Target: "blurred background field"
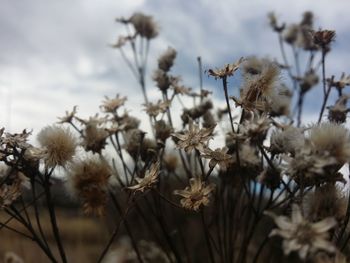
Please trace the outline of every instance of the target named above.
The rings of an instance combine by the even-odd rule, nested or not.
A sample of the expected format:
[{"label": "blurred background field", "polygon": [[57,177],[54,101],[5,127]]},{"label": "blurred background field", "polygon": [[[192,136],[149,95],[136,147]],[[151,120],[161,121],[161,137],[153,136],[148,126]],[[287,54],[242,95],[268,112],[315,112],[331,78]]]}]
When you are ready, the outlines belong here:
[{"label": "blurred background field", "polygon": [[[99,218],[87,217],[82,214],[63,208],[57,209],[57,217],[67,255],[71,262],[95,262],[108,239],[107,224],[102,224]],[[3,259],[6,252],[11,251],[15,253],[24,259],[26,263],[50,262],[35,242],[18,234],[2,228],[0,238],[0,258]],[[48,214],[43,212],[42,215],[42,226],[45,233],[52,233]],[[24,227],[12,220],[9,226],[17,229],[20,231],[25,232]],[[55,247],[53,235],[48,235],[47,238],[49,243],[54,250]],[[9,217],[1,211],[0,216],[1,222],[3,222]],[[34,223],[34,215],[30,215],[33,219]]]}]

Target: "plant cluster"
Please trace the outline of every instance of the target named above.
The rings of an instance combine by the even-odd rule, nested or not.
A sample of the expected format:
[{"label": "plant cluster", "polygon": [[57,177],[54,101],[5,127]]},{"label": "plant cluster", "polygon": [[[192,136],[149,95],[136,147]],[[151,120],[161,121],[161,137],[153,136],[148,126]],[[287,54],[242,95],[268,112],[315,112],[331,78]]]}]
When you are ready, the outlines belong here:
[{"label": "plant cluster", "polygon": [[[82,211],[89,216],[94,215],[101,219],[110,214],[116,218],[109,240],[96,262],[347,262],[350,255],[349,242],[350,197],[347,182],[350,157],[350,133],[346,126],[348,112],[346,86],[350,85],[350,77],[343,73],[339,79],[326,75],[326,58],[330,54],[335,35],[332,30],[314,30],[313,13],[305,12],[300,23],[280,24],[273,13],[269,14],[270,25],[277,34],[282,56],[282,62],[253,56],[239,59],[220,68],[203,71],[201,58],[198,58],[200,85],[199,89],[191,89],[182,84],[181,78],[172,73],[177,54],[176,49],[168,48],[158,59],[158,67],[152,74],[155,85],[159,90],[159,99],[149,99],[146,82],[146,69],[150,45],[160,32],[152,17],[139,13],[117,20],[126,30],[126,35],[120,37],[113,47],[118,50],[138,83],[144,98],[143,110],[148,116],[150,130],[144,131],[139,128],[140,120],[130,115],[125,106],[127,99],[118,93],[114,98],[106,97],[100,106],[101,112],[87,119],[78,116],[77,107],[59,119],[59,123],[45,128],[38,134],[38,146],[28,143],[30,133],[25,130],[18,134],[8,134],[2,128],[0,140],[0,159],[3,164],[0,185],[0,207],[10,218],[0,225],[35,241],[52,262],[68,262],[55,213],[55,204],[51,191],[57,173],[63,174],[67,191],[80,202]],[[302,122],[303,106],[309,90],[320,88],[322,103],[318,119],[306,124]],[[204,72],[218,81],[218,88],[213,92],[216,96],[224,94],[225,108],[219,108],[213,101],[212,93],[202,88],[202,76]],[[53,232],[59,253],[49,246],[46,233],[42,232],[40,215],[43,209],[49,212]],[[233,96],[229,80],[238,74],[242,76],[238,94]],[[27,232],[20,232],[7,225],[13,219],[24,225]],[[173,109],[181,105],[180,125],[176,125]],[[330,103],[331,92],[336,93],[337,99]],[[27,214],[32,208],[35,215],[34,221]],[[44,208],[38,202],[42,197],[46,200]],[[290,78],[283,83],[282,74]],[[29,193],[30,198],[24,198],[23,192]]]}]

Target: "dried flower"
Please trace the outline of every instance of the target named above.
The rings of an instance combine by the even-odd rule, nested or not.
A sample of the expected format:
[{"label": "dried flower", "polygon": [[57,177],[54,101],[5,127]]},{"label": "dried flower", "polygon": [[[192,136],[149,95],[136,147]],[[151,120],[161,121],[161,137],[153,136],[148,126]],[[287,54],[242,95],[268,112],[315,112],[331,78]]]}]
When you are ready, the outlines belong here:
[{"label": "dried flower", "polygon": [[286,42],[292,45],[294,45],[296,42],[298,38],[299,30],[300,30],[299,26],[295,24],[292,24],[287,27],[286,28],[283,33],[283,37]]},{"label": "dried flower", "polygon": [[350,159],[350,135],[348,130],[344,126],[332,123],[322,123],[321,125],[315,126],[310,130],[309,139],[311,146],[312,150],[316,153],[322,155],[333,157],[338,161],[341,166]]},{"label": "dried flower", "polygon": [[162,70],[158,69],[153,74],[153,79],[156,83],[158,88],[162,91],[165,91],[170,88],[170,87],[172,83],[172,79],[167,73]]},{"label": "dried flower", "polygon": [[263,170],[257,178],[257,180],[261,183],[265,185],[271,189],[275,189],[278,188],[281,183],[281,171],[278,167],[276,164],[272,169],[271,166],[269,166]]},{"label": "dried flower", "polygon": [[323,49],[328,48],[331,42],[334,41],[335,37],[335,31],[329,30],[318,30],[320,31],[313,32],[313,39],[315,44],[319,46]]},{"label": "dried flower", "polygon": [[265,115],[264,114],[260,116],[257,114],[253,114],[251,119],[249,120],[245,120],[242,127],[242,133],[253,142],[262,143],[266,136],[268,129],[270,128],[271,120]]},{"label": "dried flower", "polygon": [[149,189],[155,184],[158,182],[159,170],[160,165],[157,161],[157,163],[153,163],[150,168],[146,171],[144,176],[143,178],[137,177],[135,179],[137,182],[137,184],[136,184],[127,188],[136,191],[144,192],[144,191]]},{"label": "dried flower", "polygon": [[283,250],[285,255],[288,255],[294,251],[298,252],[300,258],[304,260],[309,256],[313,255],[320,250],[332,253],[336,251],[334,244],[327,240],[329,236],[327,232],[337,224],[335,219],[333,217],[329,217],[315,223],[312,223],[306,220],[302,215],[299,207],[294,203],[291,218],[284,216],[278,216],[271,212],[264,212],[273,218],[278,228],[271,231],[270,236],[277,235],[283,237]]},{"label": "dried flower", "polygon": [[3,166],[2,165],[0,173],[1,171],[0,181],[2,182],[0,186],[0,208],[4,208],[9,206],[15,201],[16,201],[19,196],[21,196],[23,187],[24,188],[30,188],[30,186],[29,179],[22,173],[16,170],[14,170],[7,166]]},{"label": "dried flower", "polygon": [[170,137],[172,132],[173,132],[173,128],[163,120],[160,120],[155,122],[154,127],[156,134],[156,138],[163,142],[167,141],[165,140]]},{"label": "dried flower", "polygon": [[252,110],[267,111],[270,109],[269,101],[269,97],[274,94],[277,87],[279,78],[280,70],[277,64],[266,59],[258,60],[254,57],[246,60],[244,64],[248,65],[245,70],[243,70],[244,83],[241,89],[240,94],[240,99],[232,98],[235,100],[236,104],[248,110]]},{"label": "dried flower", "polygon": [[177,132],[179,133],[172,134],[172,136],[180,140],[176,143],[179,148],[183,149],[187,152],[194,150],[192,149],[196,149],[200,151],[204,149],[208,140],[212,138],[212,134],[215,127],[198,129],[200,128],[190,120],[189,123],[189,130],[183,133],[184,134]]},{"label": "dried flower", "polygon": [[151,102],[144,104],[146,113],[150,116],[155,118],[156,117],[161,113],[165,113],[169,107],[171,103],[171,101],[163,101],[159,100],[156,104],[151,103]]},{"label": "dried flower", "polygon": [[137,158],[140,153],[140,148],[143,142],[145,134],[144,132],[138,129],[132,129],[131,131],[130,129],[126,135],[126,142],[123,147],[124,148],[125,148],[128,153],[135,159]]},{"label": "dried flower", "polygon": [[278,24],[277,19],[274,13],[273,12],[269,12],[271,13],[268,13],[268,17],[270,25],[275,32],[279,33],[283,31],[285,27],[285,24],[279,25]]},{"label": "dried flower", "polygon": [[69,170],[69,174],[68,178],[70,185],[72,191],[74,195],[81,199],[83,205],[83,209],[84,213],[88,214],[103,215],[105,211],[105,207],[107,203],[108,197],[108,189],[109,179],[112,173],[108,163],[104,160],[96,157],[92,157],[85,160],[75,162],[71,166]]},{"label": "dried flower", "polygon": [[184,124],[187,124],[190,118],[194,120],[197,119],[201,117],[212,108],[213,108],[213,104],[211,100],[206,100],[204,101],[198,105],[192,108],[188,109],[184,108],[183,113],[181,116],[181,118]]},{"label": "dried flower", "polygon": [[306,72],[303,78],[302,78],[297,79],[300,81],[300,88],[302,93],[306,93],[308,91],[313,87],[317,85],[319,80],[318,75],[313,71],[315,70],[311,70]]},{"label": "dried flower", "polygon": [[168,72],[173,65],[175,59],[177,54],[175,49],[169,47],[159,58],[158,61],[158,68],[164,71],[164,72]]},{"label": "dried flower", "polygon": [[66,112],[66,116],[62,117],[58,117],[58,119],[61,121],[57,122],[62,124],[65,123],[70,123],[72,122],[74,117],[77,112],[77,106],[74,106],[72,111],[71,112],[67,111]]},{"label": "dried flower", "polygon": [[282,83],[282,85],[275,89],[273,93],[268,96],[270,97],[267,98],[269,106],[269,113],[272,117],[285,116],[289,116],[290,114],[290,108],[291,102],[293,95],[291,91],[284,85]]},{"label": "dried flower", "polygon": [[188,186],[183,190],[175,190],[174,193],[175,195],[179,195],[183,197],[180,201],[182,206],[186,209],[190,210],[197,211],[203,206],[208,206],[210,201],[210,197],[212,192],[215,188],[215,185],[213,184],[206,185],[200,178],[191,178],[189,181],[190,186],[188,188]]},{"label": "dried flower", "polygon": [[109,113],[115,113],[118,108],[124,104],[127,99],[126,97],[119,97],[119,94],[117,94],[115,98],[109,99],[106,95],[102,105],[99,107],[103,110],[102,111]]},{"label": "dried flower", "polygon": [[346,122],[347,114],[349,111],[349,110],[346,105],[349,98],[349,95],[341,95],[343,96],[339,97],[334,106],[328,106],[327,108],[329,111],[328,118],[330,122],[340,123],[344,123]]},{"label": "dried flower", "polygon": [[142,37],[144,37],[149,40],[156,37],[159,33],[158,26],[154,21],[152,16],[148,16],[143,14],[144,13],[134,13],[129,20],[130,23],[134,26],[136,33],[140,35]]},{"label": "dried flower", "polygon": [[91,118],[87,121],[84,121],[85,127],[83,131],[83,145],[86,150],[87,151],[91,151],[94,153],[101,153],[102,149],[104,149],[106,144],[106,140],[109,136],[109,132],[105,129],[98,126],[105,120],[101,120],[96,118]]},{"label": "dried flower", "polygon": [[236,70],[238,70],[243,60],[243,57],[237,61],[231,64],[227,64],[227,65],[220,69],[214,69],[216,70],[210,69],[208,70],[208,74],[209,76],[213,76],[216,79],[221,79],[226,78],[233,75]]},{"label": "dried flower", "polygon": [[73,157],[75,153],[77,144],[76,140],[72,133],[67,129],[62,127],[54,126],[48,126],[40,131],[38,135],[38,140],[40,144],[46,151],[44,158],[45,164],[49,167],[53,167],[57,165],[60,166],[65,166]]},{"label": "dried flower", "polygon": [[176,94],[185,95],[190,95],[192,89],[184,86],[183,85],[179,85],[175,83],[173,83],[171,87],[174,91],[175,94],[178,95]]},{"label": "dried flower", "polygon": [[334,79],[327,80],[331,82],[330,84],[332,87],[336,87],[341,94],[342,91],[345,87],[350,85],[350,75],[347,75],[343,72],[339,80],[337,81],[332,80]]},{"label": "dried flower", "polygon": [[208,148],[204,149],[202,154],[201,156],[207,159],[210,159],[209,166],[211,169],[215,167],[218,164],[223,171],[226,171],[228,166],[232,163],[232,156],[228,154],[227,153],[229,149],[226,147],[221,148],[223,149],[218,148],[214,150],[214,151]]},{"label": "dried flower", "polygon": [[338,222],[343,222],[346,213],[347,205],[347,201],[348,197],[343,193],[339,186],[335,185],[331,183],[328,183],[316,188],[308,194],[305,198],[304,206],[306,215],[309,220],[313,221],[317,221],[327,217],[333,216]]},{"label": "dried flower", "polygon": [[302,148],[305,143],[305,141],[302,129],[291,126],[288,126],[281,132],[274,131],[271,136],[270,140],[270,144],[269,151],[274,154],[285,153],[289,153],[294,154],[297,150]]},{"label": "dried flower", "polygon": [[118,122],[120,126],[123,126],[125,131],[131,130],[133,129],[137,129],[139,127],[140,121],[136,117],[130,116],[126,111],[123,115],[117,118],[117,122]]},{"label": "dried flower", "polygon": [[[28,142],[27,144],[28,138],[31,134],[31,132],[27,132],[26,130],[23,130],[22,133],[12,133],[14,134],[9,133],[5,133],[5,136],[1,138],[1,143],[7,146],[5,147],[7,148],[19,148],[24,150],[31,146]],[[0,135],[2,136],[4,131],[3,127],[1,130],[0,128]]]}]

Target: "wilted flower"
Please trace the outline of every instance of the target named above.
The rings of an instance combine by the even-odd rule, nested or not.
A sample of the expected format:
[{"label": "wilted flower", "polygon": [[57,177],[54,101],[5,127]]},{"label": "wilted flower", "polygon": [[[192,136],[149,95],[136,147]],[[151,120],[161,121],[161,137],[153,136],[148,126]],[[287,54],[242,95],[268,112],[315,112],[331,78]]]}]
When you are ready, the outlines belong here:
[{"label": "wilted flower", "polygon": [[282,131],[274,131],[271,136],[270,141],[270,145],[269,149],[271,153],[275,154],[284,153],[290,153],[294,154],[297,150],[302,148],[305,142],[303,131],[302,129],[294,127],[295,126],[288,126]]},{"label": "wilted flower", "polygon": [[231,64],[227,64],[227,65],[220,69],[214,69],[216,70],[210,69],[208,70],[208,74],[209,76],[213,76],[216,79],[220,78],[218,79],[226,78],[233,75],[236,70],[238,70],[243,60],[243,58],[240,58],[239,60]]},{"label": "wilted flower", "polygon": [[182,206],[186,209],[190,210],[197,211],[203,206],[208,206],[210,201],[210,197],[212,192],[215,188],[215,184],[210,184],[208,185],[199,178],[191,178],[189,181],[190,186],[188,188],[188,186],[183,190],[175,190],[174,193],[175,195],[179,195],[183,197],[180,201]]},{"label": "wilted flower", "polygon": [[140,120],[135,117],[131,116],[126,112],[123,115],[117,118],[117,122],[118,122],[120,126],[123,126],[125,131],[132,130],[132,129],[136,129],[139,127],[140,121]]},{"label": "wilted flower", "polygon": [[100,127],[101,125],[105,120],[106,119],[100,119],[91,117],[88,121],[82,121],[85,125],[85,129],[83,131],[83,144],[84,148],[88,151],[92,151],[94,153],[101,153],[102,149],[104,149],[104,148],[106,144],[106,140],[110,134],[109,133],[106,129]]},{"label": "wilted flower", "polygon": [[278,33],[283,31],[285,27],[285,24],[279,25],[278,24],[277,19],[274,13],[273,12],[269,12],[271,13],[268,13],[268,17],[270,25],[275,32],[279,32]]},{"label": "wilted flower", "polygon": [[210,110],[213,106],[213,104],[211,100],[206,100],[204,101],[198,105],[192,108],[188,109],[185,108],[182,113],[181,118],[184,124],[187,124],[191,118],[193,120],[200,118],[201,117]]},{"label": "wilted flower", "polygon": [[112,173],[110,168],[107,162],[103,160],[96,157],[91,158],[73,163],[69,170],[68,178],[70,185],[72,191],[74,195],[81,199],[83,205],[83,209],[84,213],[89,214],[104,215],[105,207],[107,203],[108,195],[108,189],[109,179]]},{"label": "wilted flower", "polygon": [[333,157],[338,161],[341,166],[350,159],[350,135],[348,130],[344,126],[332,123],[323,123],[319,125],[312,127],[310,131],[309,140],[313,151],[318,154]]},{"label": "wilted flower", "polygon": [[77,144],[76,140],[71,132],[67,129],[62,127],[56,126],[48,126],[40,131],[38,135],[38,140],[41,146],[45,149],[46,153],[44,157],[45,164],[49,167],[53,167],[57,165],[61,166],[65,166],[74,156]]},{"label": "wilted flower", "polygon": [[164,72],[168,72],[173,65],[174,61],[176,57],[176,50],[172,48],[169,47],[158,59],[158,68],[164,71]]},{"label": "wilted flower", "polygon": [[251,141],[260,143],[265,139],[267,132],[270,127],[271,121],[266,115],[263,115],[253,114],[251,120],[245,120],[242,126],[242,133],[249,138],[250,138]]},{"label": "wilted flower", "polygon": [[331,42],[334,41],[335,35],[335,31],[331,30],[318,30],[320,31],[313,32],[313,37],[314,43],[324,49],[324,48],[328,47]]},{"label": "wilted flower", "polygon": [[[28,140],[28,138],[31,134],[31,132],[27,132],[26,130],[23,130],[22,133],[12,133],[14,134],[9,133],[5,133],[5,136],[1,138],[1,143],[7,146],[5,147],[8,148],[19,148],[24,150],[25,149],[29,148],[31,145],[27,142]],[[2,136],[4,132],[4,128],[0,129],[0,135]]]},{"label": "wilted flower", "polygon": [[155,122],[154,127],[156,135],[156,138],[164,142],[166,141],[166,139],[170,137],[172,132],[173,132],[173,128],[163,120],[160,120]]},{"label": "wilted flower", "polygon": [[329,80],[332,87],[336,87],[341,94],[342,91],[345,87],[350,85],[350,75],[347,75],[343,72],[339,80],[337,81],[335,81],[332,79]]},{"label": "wilted flower", "polygon": [[187,152],[194,150],[192,149],[196,149],[200,151],[206,147],[206,142],[213,137],[212,134],[215,127],[198,129],[200,128],[190,120],[189,125],[189,130],[184,132],[185,133],[176,133],[171,135],[179,140],[176,143],[179,148],[183,149]]},{"label": "wilted flower", "polygon": [[150,116],[152,117],[156,117],[161,113],[165,113],[169,107],[171,103],[170,101],[163,101],[159,100],[156,104],[150,103],[151,102],[144,104],[146,113]]},{"label": "wilted flower", "polygon": [[134,13],[129,20],[130,23],[134,26],[136,33],[137,33],[142,37],[144,37],[149,40],[156,37],[158,34],[158,26],[153,19],[153,17],[151,16],[146,15],[142,13]]},{"label": "wilted flower", "polygon": [[281,169],[277,168],[279,167],[275,165],[273,169],[271,166],[269,166],[263,170],[257,178],[258,181],[263,184],[272,189],[274,189],[278,188],[281,183]]},{"label": "wilted flower", "polygon": [[175,94],[186,95],[190,95],[192,90],[191,88],[186,87],[182,85],[175,84],[173,83],[171,87],[174,91]]},{"label": "wilted flower", "polygon": [[346,121],[347,114],[349,111],[349,109],[346,104],[349,98],[349,95],[344,95],[340,97],[339,97],[334,106],[328,106],[327,108],[329,111],[328,117],[329,121],[337,123],[345,123]]},{"label": "wilted flower", "polygon": [[313,87],[317,85],[319,80],[318,75],[312,70],[310,70],[305,73],[304,77],[298,79],[300,82],[300,88],[302,93],[306,93],[308,91]]},{"label": "wilted flower", "polygon": [[289,116],[290,112],[290,108],[291,102],[293,95],[291,91],[284,85],[282,84],[271,93],[267,99],[268,100],[269,108],[269,114],[273,117],[285,115],[283,116]]},{"label": "wilted flower", "polygon": [[77,106],[74,106],[72,111],[71,112],[67,111],[66,112],[66,116],[63,117],[59,117],[57,118],[61,121],[57,122],[62,124],[65,123],[71,123],[77,112]]},{"label": "wilted flower", "polygon": [[156,83],[158,88],[162,91],[165,91],[170,88],[171,85],[173,80],[165,71],[158,69],[153,74],[153,79]]},{"label": "wilted flower", "polygon": [[313,221],[317,221],[324,218],[332,216],[339,222],[343,222],[343,220],[346,214],[348,196],[344,193],[343,193],[339,186],[331,183],[327,183],[314,189],[314,191],[310,191],[310,193],[306,195],[304,205],[305,210],[305,214],[309,220]]},{"label": "wilted flower", "polygon": [[336,250],[334,244],[327,240],[328,238],[328,231],[336,225],[336,221],[333,217],[329,217],[315,223],[307,221],[302,215],[299,207],[294,203],[291,218],[284,216],[278,216],[271,212],[264,212],[273,218],[278,228],[271,231],[270,236],[277,235],[283,237],[283,248],[284,254],[289,255],[291,252],[296,251],[301,259],[305,260],[309,256],[315,255],[316,252],[321,251],[325,251],[333,254]]},{"label": "wilted flower", "polygon": [[103,111],[109,113],[115,113],[118,108],[124,104],[127,99],[126,97],[119,97],[119,94],[117,94],[115,98],[110,99],[106,96],[105,95],[105,99],[103,102],[101,106],[100,106]]},{"label": "wilted flower", "polygon": [[243,67],[247,68],[243,72],[244,82],[240,92],[240,99],[232,97],[236,103],[238,105],[248,110],[268,111],[270,108],[269,101],[270,103],[269,97],[275,94],[279,81],[280,70],[277,64],[266,59],[258,60],[253,57],[246,60]]},{"label": "wilted flower", "polygon": [[207,159],[210,159],[209,166],[211,168],[213,168],[218,164],[223,171],[226,171],[228,166],[232,163],[232,156],[228,154],[227,153],[229,149],[226,147],[221,148],[223,149],[218,148],[214,150],[214,151],[208,148],[204,149],[201,156]]},{"label": "wilted flower", "polygon": [[299,30],[300,30],[299,26],[295,24],[292,24],[287,27],[286,28],[283,33],[283,37],[286,42],[292,45],[295,44],[298,38]]},{"label": "wilted flower", "polygon": [[139,177],[134,178],[137,182],[137,184],[136,184],[127,188],[136,191],[144,192],[144,191],[149,189],[155,184],[158,182],[159,170],[159,163],[157,162],[158,163],[153,163],[149,169],[145,172],[145,174],[143,178]]},{"label": "wilted flower", "polygon": [[4,208],[9,206],[15,201],[16,201],[19,196],[21,196],[23,187],[24,188],[30,188],[30,183],[28,178],[22,173],[18,171],[10,169],[12,168],[5,166],[1,168],[1,172],[0,181],[2,182],[0,186],[0,208]]}]

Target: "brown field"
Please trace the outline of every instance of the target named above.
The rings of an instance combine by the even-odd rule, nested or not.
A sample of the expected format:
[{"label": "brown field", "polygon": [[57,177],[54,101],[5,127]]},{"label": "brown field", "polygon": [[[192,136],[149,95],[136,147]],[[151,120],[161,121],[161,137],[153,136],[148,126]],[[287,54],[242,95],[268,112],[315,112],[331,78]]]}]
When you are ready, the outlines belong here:
[{"label": "brown field", "polygon": [[[81,214],[73,213],[75,214],[69,213],[63,210],[57,210],[57,220],[59,224],[59,227],[68,259],[71,262],[96,262],[98,256],[108,239],[106,224],[102,224],[100,219],[85,216]],[[20,235],[4,228],[0,232],[0,262],[2,262],[5,253],[11,251],[23,258],[26,263],[50,262],[50,261],[34,241]],[[55,242],[50,230],[51,228],[48,214],[43,213],[41,217],[43,229],[45,233],[50,233],[47,237],[48,242],[52,248],[56,247]],[[9,225],[25,233],[25,229],[18,223],[13,220]],[[1,212],[0,216],[1,222],[4,222],[9,216]],[[57,249],[53,249],[55,253],[57,253]]]}]

